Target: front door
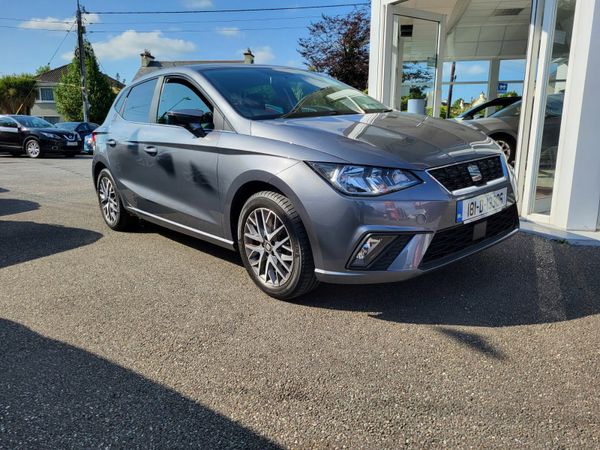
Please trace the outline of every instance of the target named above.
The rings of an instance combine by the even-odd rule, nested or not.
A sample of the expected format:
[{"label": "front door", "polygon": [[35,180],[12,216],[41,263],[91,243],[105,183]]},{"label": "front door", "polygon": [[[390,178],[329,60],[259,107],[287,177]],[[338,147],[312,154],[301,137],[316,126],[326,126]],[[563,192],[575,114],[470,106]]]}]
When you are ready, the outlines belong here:
[{"label": "front door", "polygon": [[[165,77],[156,108],[156,117],[153,123],[144,128],[144,134],[139,143],[141,156],[146,162],[147,175],[152,182],[153,199],[155,211],[150,211],[164,219],[214,235],[221,235],[221,218],[217,178],[218,143],[221,131],[214,129],[213,116],[214,107],[193,83],[184,77]],[[192,111],[203,114],[201,123],[206,135],[198,137],[182,126],[169,123],[169,112],[179,110]]]}]

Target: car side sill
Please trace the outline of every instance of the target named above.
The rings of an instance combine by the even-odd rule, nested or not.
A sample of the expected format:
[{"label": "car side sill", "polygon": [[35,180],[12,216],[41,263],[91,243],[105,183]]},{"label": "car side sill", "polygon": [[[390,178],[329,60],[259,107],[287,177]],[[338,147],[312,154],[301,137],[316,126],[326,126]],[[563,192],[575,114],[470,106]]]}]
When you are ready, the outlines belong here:
[{"label": "car side sill", "polygon": [[170,229],[198,238],[232,250],[235,250],[234,242],[212,234],[175,222],[147,212],[130,206],[129,205],[126,209],[152,222]]}]

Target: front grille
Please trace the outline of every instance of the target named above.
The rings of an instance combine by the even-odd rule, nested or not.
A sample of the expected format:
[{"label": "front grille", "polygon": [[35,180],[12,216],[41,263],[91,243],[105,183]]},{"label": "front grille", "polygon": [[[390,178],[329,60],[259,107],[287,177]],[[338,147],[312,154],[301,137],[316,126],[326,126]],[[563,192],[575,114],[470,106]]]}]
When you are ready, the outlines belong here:
[{"label": "front grille", "polygon": [[[513,205],[508,208],[498,213],[480,220],[467,224],[460,225],[437,232],[429,246],[421,262],[421,268],[428,268],[425,266],[433,266],[435,261],[439,260],[455,253],[460,252],[485,240],[499,236],[519,227],[518,213],[516,205]],[[484,235],[474,241],[474,227],[483,222],[487,222]]]},{"label": "front grille", "polygon": [[[485,185],[488,182],[503,177],[504,175],[500,156],[495,156],[474,161],[470,161],[430,170],[429,173],[431,175],[444,186],[447,190],[451,192],[468,187]],[[468,166],[473,164],[477,166],[481,174],[481,180],[474,182],[469,172]]]}]

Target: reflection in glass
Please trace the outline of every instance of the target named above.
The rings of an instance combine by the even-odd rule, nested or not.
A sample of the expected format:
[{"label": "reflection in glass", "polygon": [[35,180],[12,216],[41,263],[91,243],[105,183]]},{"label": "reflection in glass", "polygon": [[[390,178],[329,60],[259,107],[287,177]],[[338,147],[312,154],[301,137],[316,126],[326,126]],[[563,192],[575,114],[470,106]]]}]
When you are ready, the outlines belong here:
[{"label": "reflection in glass", "polygon": [[434,91],[437,63],[437,51],[439,26],[438,22],[396,15],[394,19],[394,47],[392,65],[393,107],[405,111],[432,114],[434,101]]},{"label": "reflection in glass", "polygon": [[545,116],[543,122],[542,140],[540,152],[533,212],[543,214],[550,214],[556,165],[556,159],[559,139],[563,105],[573,25],[574,12],[576,2],[572,0],[558,0],[556,19],[548,82],[545,90],[546,96]]}]

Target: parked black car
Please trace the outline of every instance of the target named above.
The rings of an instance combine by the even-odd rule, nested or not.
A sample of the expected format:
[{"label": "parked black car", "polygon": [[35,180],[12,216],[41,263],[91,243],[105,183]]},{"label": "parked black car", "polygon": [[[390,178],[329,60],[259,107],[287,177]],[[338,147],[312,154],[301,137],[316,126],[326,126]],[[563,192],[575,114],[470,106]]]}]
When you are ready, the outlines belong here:
[{"label": "parked black car", "polygon": [[88,135],[92,133],[95,129],[99,127],[99,125],[95,123],[89,122],[60,122],[55,124],[56,127],[71,131],[77,132],[82,140]]},{"label": "parked black car", "polygon": [[38,117],[22,115],[0,115],[0,150],[11,152],[14,156],[25,153],[32,158],[42,157],[46,153],[56,153],[71,157],[81,152],[83,142],[77,133],[56,127],[50,123]]}]

